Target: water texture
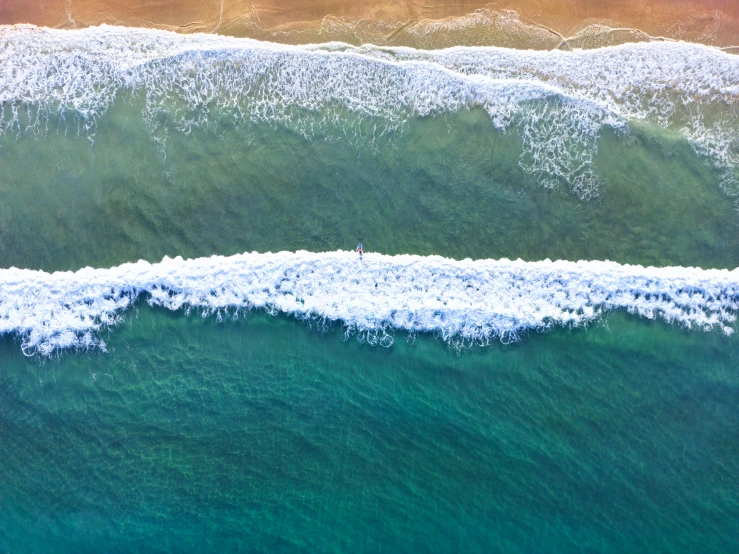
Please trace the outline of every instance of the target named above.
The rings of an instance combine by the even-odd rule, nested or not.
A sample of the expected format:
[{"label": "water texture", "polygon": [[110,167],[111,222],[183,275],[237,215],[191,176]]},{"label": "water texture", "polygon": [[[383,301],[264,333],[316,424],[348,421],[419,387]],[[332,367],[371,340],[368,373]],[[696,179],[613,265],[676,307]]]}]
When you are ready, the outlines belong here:
[{"label": "water texture", "polygon": [[555,552],[732,552],[737,545],[737,411],[736,340],[717,333],[685,333],[678,328],[619,316],[589,330],[551,332],[514,345],[493,345],[459,355],[431,337],[422,336],[412,345],[397,340],[390,349],[341,340],[340,334],[308,332],[302,322],[265,315],[225,323],[154,310],[144,304],[131,321],[109,336],[108,354],[67,356],[39,365],[6,339],[3,344],[0,474],[0,543],[6,551],[64,552],[187,551],[531,552],[545,550]]}]

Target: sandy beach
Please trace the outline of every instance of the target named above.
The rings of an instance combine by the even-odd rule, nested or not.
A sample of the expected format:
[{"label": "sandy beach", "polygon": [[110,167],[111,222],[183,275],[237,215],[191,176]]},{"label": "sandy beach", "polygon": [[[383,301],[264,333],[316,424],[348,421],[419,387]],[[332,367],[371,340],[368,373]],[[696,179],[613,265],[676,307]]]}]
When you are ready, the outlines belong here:
[{"label": "sandy beach", "polygon": [[587,48],[633,41],[642,41],[660,37],[708,44],[726,48],[739,45],[739,3],[731,0],[538,0],[527,2],[520,0],[468,0],[454,1],[432,0],[355,1],[341,0],[139,0],[123,3],[110,0],[6,0],[0,3],[0,24],[29,24],[59,28],[80,28],[102,24],[157,28],[186,33],[206,32],[290,43],[324,42],[334,40],[355,44],[368,43],[434,48],[455,45],[491,45],[541,49],[564,48]]}]

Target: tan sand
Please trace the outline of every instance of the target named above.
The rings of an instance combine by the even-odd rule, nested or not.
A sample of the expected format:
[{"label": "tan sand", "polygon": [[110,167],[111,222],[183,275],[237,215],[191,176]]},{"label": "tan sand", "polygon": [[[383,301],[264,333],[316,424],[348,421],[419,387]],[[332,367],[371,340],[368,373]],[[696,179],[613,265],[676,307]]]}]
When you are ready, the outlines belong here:
[{"label": "tan sand", "polygon": [[510,46],[520,48],[590,47],[660,37],[698,42],[724,47],[739,46],[739,0],[498,0],[423,0],[128,0],[0,0],[0,24],[26,23],[59,28],[79,28],[103,23],[164,29],[182,32],[211,32],[291,43],[322,42],[337,39],[351,43],[399,44],[427,48],[457,44]]}]

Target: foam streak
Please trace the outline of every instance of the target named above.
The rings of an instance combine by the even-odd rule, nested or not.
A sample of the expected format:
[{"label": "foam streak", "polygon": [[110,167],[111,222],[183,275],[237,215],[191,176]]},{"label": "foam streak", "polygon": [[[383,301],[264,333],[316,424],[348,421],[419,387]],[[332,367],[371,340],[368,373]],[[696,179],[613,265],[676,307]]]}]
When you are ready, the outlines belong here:
[{"label": "foam streak", "polygon": [[373,343],[392,344],[391,331],[436,333],[448,341],[483,344],[493,339],[514,340],[524,331],[587,324],[608,310],[625,310],[638,315],[705,330],[719,328],[730,335],[739,303],[739,270],[707,270],[680,267],[648,268],[605,262],[470,260],[457,261],[440,257],[368,255],[361,261],[351,252],[314,253],[302,251],[182,260],[178,257],[153,264],[141,261],[107,269],[84,268],[76,272],[51,273],[13,268],[0,270],[0,334],[20,336],[24,353],[48,355],[67,348],[106,348],[97,332],[121,322],[123,313],[142,297],[152,305],[174,310],[201,310],[204,316],[233,317],[245,310],[258,309],[291,315],[300,319],[339,323]]},{"label": "foam streak", "polygon": [[491,47],[460,47],[432,51],[404,48],[354,47],[339,43],[293,46],[209,35],[184,36],[160,31],[103,27],[75,31],[0,27],[0,130],[45,129],[44,121],[72,112],[89,131],[117,97],[141,94],[146,100],[144,115],[153,137],[168,136],[170,131],[187,132],[225,115],[237,122],[279,122],[309,136],[317,129],[339,126],[349,135],[400,130],[408,119],[473,108],[484,108],[496,129],[518,128],[523,138],[522,170],[539,175],[545,187],[565,182],[581,197],[597,195],[599,180],[592,168],[602,127],[626,127],[631,120],[644,120],[685,135],[701,154],[705,154],[726,171],[722,185],[729,194],[739,196],[737,141],[739,125],[739,58],[706,46],[683,43],[630,44],[587,51],[523,51]]}]

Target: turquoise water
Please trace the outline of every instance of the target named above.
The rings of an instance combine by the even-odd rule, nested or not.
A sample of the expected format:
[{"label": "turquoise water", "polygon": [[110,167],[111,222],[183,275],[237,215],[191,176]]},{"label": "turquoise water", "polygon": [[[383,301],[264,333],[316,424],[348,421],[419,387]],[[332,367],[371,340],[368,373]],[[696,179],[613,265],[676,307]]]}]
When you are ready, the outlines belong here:
[{"label": "turquoise water", "polygon": [[1,449],[2,542],[7,551],[61,552],[100,551],[322,551],[625,552],[730,552],[735,548],[739,451],[735,437],[738,414],[737,341],[615,315],[589,331],[563,331],[530,337],[521,344],[474,349],[459,355],[431,337],[420,337],[412,346],[400,339],[390,350],[342,340],[335,331],[322,335],[293,320],[260,315],[239,323],[164,313],[142,306],[135,318],[109,337],[109,354],[71,355],[43,363],[24,358],[10,339],[3,342]]},{"label": "turquoise water", "polygon": [[[216,39],[174,39],[163,33],[122,38],[124,31],[95,30],[80,43],[62,31],[30,58],[22,58],[23,34],[0,35],[0,61],[26,60],[0,79],[0,333],[0,552],[686,552],[733,552],[739,549],[739,348],[731,319],[736,312],[733,273],[720,274],[729,284],[717,292],[686,267],[733,269],[739,257],[732,143],[718,144],[739,118],[735,98],[712,80],[737,68],[725,54],[698,51],[722,67],[717,73],[686,44],[673,47],[677,67],[686,48],[690,72],[677,73],[659,117],[644,107],[656,98],[644,82],[645,98],[624,103],[606,62],[602,83],[574,74],[567,54],[550,54],[565,73],[544,80],[564,97],[591,102],[597,88],[616,100],[602,112],[547,96],[526,97],[504,126],[494,122],[507,108],[485,99],[489,89],[436,69],[468,62],[411,51],[366,51],[369,61],[326,48],[318,53],[288,49],[252,83],[259,92],[232,96],[232,72],[250,72],[254,45],[215,47],[193,61],[167,42]],[[50,271],[114,267],[127,262],[258,252],[350,250],[363,241],[366,271],[389,262],[373,254],[416,254],[418,290],[452,277],[432,271],[437,259],[610,260],[623,264],[675,266],[676,289],[655,296],[694,295],[723,311],[726,327],[652,313],[638,307],[651,300],[647,284],[629,291],[628,309],[585,318],[597,301],[572,308],[573,322],[519,328],[521,341],[460,348],[433,332],[407,334],[369,312],[357,314],[352,332],[330,318],[319,294],[314,318],[301,322],[277,308],[236,312],[191,302],[182,309],[149,306],[156,291],[145,287],[117,324],[96,330],[106,349],[60,349],[26,358],[20,345],[70,305],[96,306],[117,296],[94,297],[91,273],[63,277],[14,273],[11,267]],[[145,57],[139,69],[119,69],[112,53],[86,53],[108,39]],[[313,56],[336,72],[325,82],[290,65],[313,68]],[[560,282],[565,299],[577,294],[558,265],[542,286]],[[669,112],[667,105],[696,82],[698,100]],[[437,310],[443,322],[483,308],[486,297],[470,307]],[[395,338],[388,348],[367,343],[373,323]],[[623,55],[621,67],[651,52],[603,49],[603,56]],[[616,275],[612,268],[585,277],[595,289]],[[376,65],[384,57],[425,59],[421,65]],[[319,96],[337,82],[362,84],[348,93]],[[510,302],[519,307],[536,300],[528,290]],[[436,93],[418,101],[417,78]],[[233,275],[216,259],[213,278]],[[717,125],[701,139],[697,121]],[[377,84],[406,87],[394,97]],[[62,290],[47,313],[38,306]],[[686,303],[682,315],[710,309]],[[484,62],[498,50],[473,51]],[[584,83],[567,90],[563,75]],[[239,109],[275,117],[240,117]],[[454,93],[472,87],[459,105]],[[417,106],[445,105],[426,114]]]}]

